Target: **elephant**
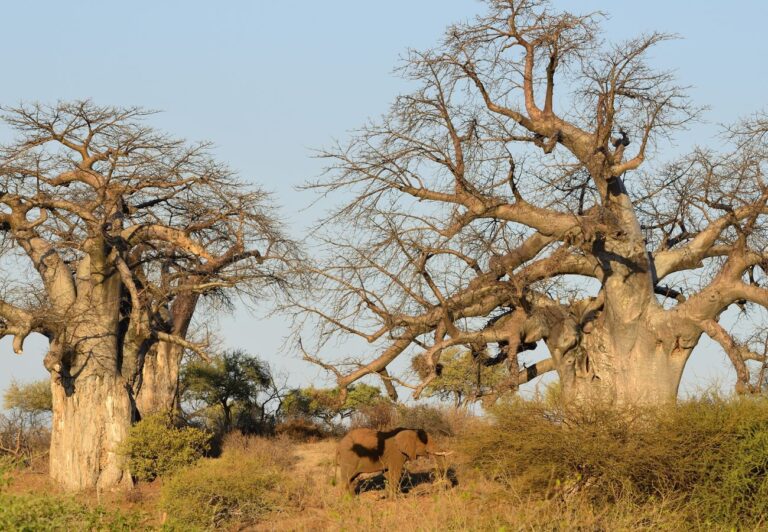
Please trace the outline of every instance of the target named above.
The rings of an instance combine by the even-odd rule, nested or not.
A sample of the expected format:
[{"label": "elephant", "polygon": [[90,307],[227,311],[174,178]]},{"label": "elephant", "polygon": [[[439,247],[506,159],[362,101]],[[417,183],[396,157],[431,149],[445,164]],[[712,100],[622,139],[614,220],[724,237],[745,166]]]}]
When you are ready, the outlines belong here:
[{"label": "elephant", "polygon": [[434,442],[424,430],[419,429],[397,428],[386,431],[380,431],[364,428],[350,430],[339,442],[336,453],[336,467],[341,469],[341,478],[350,494],[355,494],[355,481],[360,474],[385,472],[388,489],[392,495],[398,491],[403,468],[406,461],[429,455],[441,457],[452,453],[436,450]]}]

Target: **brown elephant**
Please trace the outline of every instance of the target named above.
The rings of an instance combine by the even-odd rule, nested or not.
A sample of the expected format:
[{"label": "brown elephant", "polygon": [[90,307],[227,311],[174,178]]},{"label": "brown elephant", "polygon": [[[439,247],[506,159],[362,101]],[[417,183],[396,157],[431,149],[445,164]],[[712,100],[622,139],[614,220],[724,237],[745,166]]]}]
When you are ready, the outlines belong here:
[{"label": "brown elephant", "polygon": [[451,453],[439,451],[435,448],[434,442],[424,430],[397,428],[387,431],[377,431],[372,429],[361,428],[352,430],[339,441],[336,453],[336,465],[341,471],[341,478],[350,493],[355,494],[355,481],[360,474],[385,472],[388,488],[392,494],[397,492],[405,462],[424,456],[444,456]]}]

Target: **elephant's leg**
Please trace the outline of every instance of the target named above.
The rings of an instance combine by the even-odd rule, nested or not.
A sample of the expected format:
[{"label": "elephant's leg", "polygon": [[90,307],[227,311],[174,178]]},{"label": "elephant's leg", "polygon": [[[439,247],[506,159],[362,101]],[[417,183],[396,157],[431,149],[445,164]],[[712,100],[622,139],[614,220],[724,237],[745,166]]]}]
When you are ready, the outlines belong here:
[{"label": "elephant's leg", "polygon": [[342,464],[341,469],[341,480],[345,488],[350,494],[355,495],[355,483],[354,481],[357,476],[355,469],[347,465]]},{"label": "elephant's leg", "polygon": [[403,462],[398,462],[390,465],[386,473],[387,487],[390,495],[394,495],[398,493],[400,489],[400,484],[403,468]]},{"label": "elephant's leg", "polygon": [[356,488],[358,483],[356,481],[358,477],[358,473],[353,473],[349,478],[347,484],[347,489],[350,494],[354,496],[356,493]]}]

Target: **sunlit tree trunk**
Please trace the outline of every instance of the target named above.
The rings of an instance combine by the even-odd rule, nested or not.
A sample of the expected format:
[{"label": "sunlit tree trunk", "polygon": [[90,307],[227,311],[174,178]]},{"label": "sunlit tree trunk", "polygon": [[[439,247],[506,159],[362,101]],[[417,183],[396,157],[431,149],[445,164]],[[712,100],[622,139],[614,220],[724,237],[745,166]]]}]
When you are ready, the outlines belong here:
[{"label": "sunlit tree trunk", "polygon": [[177,410],[179,406],[179,382],[180,370],[183,353],[182,347],[164,342],[160,342],[145,357],[139,392],[136,397],[136,406],[140,416],[144,417],[155,412],[168,412]]},{"label": "sunlit tree trunk", "polygon": [[666,328],[662,336],[643,320],[641,324],[629,326],[620,335],[611,333],[610,328],[602,323],[596,325],[588,334],[584,334],[577,344],[555,363],[560,378],[563,398],[570,402],[582,400],[603,400],[612,404],[625,405],[660,404],[673,402],[677,399],[679,385],[685,365],[698,338],[696,330],[687,335],[681,331],[670,337]]},{"label": "sunlit tree trunk", "polygon": [[52,428],[50,454],[50,475],[64,487],[72,490],[116,488],[132,486],[132,481],[119,447],[131,426],[134,416],[134,406],[129,382],[122,373],[123,363],[118,326],[120,302],[122,298],[120,280],[117,274],[106,275],[83,266],[79,272],[87,277],[78,284],[79,296],[62,329],[53,340],[46,362],[52,372]]},{"label": "sunlit tree trunk", "polygon": [[119,445],[127,435],[131,422],[133,410],[132,400],[121,378],[115,375],[105,374],[74,378],[63,386],[56,383],[52,384],[53,400],[53,415],[50,454],[50,474],[53,479],[69,490],[128,488],[133,485],[123,457],[119,454]]},{"label": "sunlit tree trunk", "polygon": [[[140,416],[143,417],[151,413],[175,411],[179,408],[180,397],[179,380],[184,348],[178,345],[160,341],[146,355],[136,398],[136,405]],[[199,298],[198,294],[186,293],[177,297],[171,308],[171,322],[174,334],[179,337],[185,338]]]}]

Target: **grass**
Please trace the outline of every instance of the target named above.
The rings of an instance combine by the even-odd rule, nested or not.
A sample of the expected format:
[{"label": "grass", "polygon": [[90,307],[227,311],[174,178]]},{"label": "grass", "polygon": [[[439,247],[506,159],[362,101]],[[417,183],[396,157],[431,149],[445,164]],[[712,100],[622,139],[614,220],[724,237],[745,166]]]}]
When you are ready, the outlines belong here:
[{"label": "grass", "polygon": [[33,494],[0,494],[0,530],[17,531],[58,531],[63,530],[120,531],[139,530],[149,527],[145,523],[145,517],[138,513],[128,513],[106,509],[100,505],[94,507],[77,502],[74,498],[59,496],[49,496]]},{"label": "grass", "polygon": [[525,497],[585,504],[617,519],[619,510],[630,507],[634,515],[681,516],[688,525],[706,528],[763,527],[768,511],[768,399],[756,397],[728,400],[710,397],[672,407],[618,411],[598,408],[583,411],[534,403],[514,403],[497,408],[494,414],[495,422],[465,436],[462,445],[472,467],[486,477]]},{"label": "grass", "polygon": [[[237,529],[260,530],[347,530],[372,529],[445,530],[760,530],[768,526],[763,517],[768,514],[768,401],[763,398],[722,399],[711,397],[667,408],[617,411],[595,407],[585,411],[537,402],[514,402],[498,407],[490,418],[457,419],[443,445],[458,452],[451,457],[458,484],[448,489],[447,484],[425,482],[395,499],[384,498],[384,490],[369,491],[352,498],[331,485],[334,442],[303,443],[232,436],[225,441],[221,458],[205,460],[160,480],[162,486],[139,501],[142,511],[106,511],[104,507],[66,498],[14,493],[14,486],[0,494],[0,529],[54,530],[61,529],[124,530],[154,527],[171,530]],[[415,473],[431,469],[429,460],[410,464]]]},{"label": "grass", "polygon": [[285,440],[270,440],[259,438],[234,437],[225,442],[224,452],[220,458],[202,460],[170,477],[162,488],[160,507],[168,517],[167,526],[172,529],[185,530],[201,530],[252,526],[276,514],[300,510],[307,483],[290,472],[293,459],[291,449]]}]

